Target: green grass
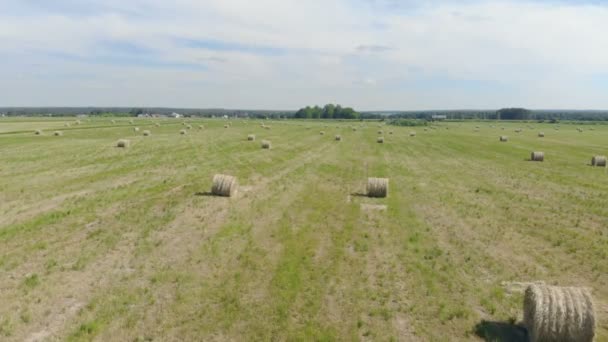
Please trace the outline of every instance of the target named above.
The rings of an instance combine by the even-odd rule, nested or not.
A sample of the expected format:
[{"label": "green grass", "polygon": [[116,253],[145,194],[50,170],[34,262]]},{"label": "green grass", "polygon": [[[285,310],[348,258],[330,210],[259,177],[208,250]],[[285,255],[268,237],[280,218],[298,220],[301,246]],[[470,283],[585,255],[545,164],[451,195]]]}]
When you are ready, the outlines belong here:
[{"label": "green grass", "polygon": [[[442,123],[426,131],[421,127],[385,127],[385,144],[376,144],[378,122],[355,122],[266,122],[272,129],[260,128],[261,121],[233,119],[231,128],[225,129],[223,120],[188,120],[194,128],[181,137],[182,120],[162,120],[159,128],[149,119],[136,119],[132,126],[127,119],[83,119],[81,125],[63,126],[74,119],[0,119],[0,273],[0,337],[17,341],[38,335],[63,340],[349,340],[498,340],[521,335],[514,323],[522,319],[522,296],[504,287],[505,282],[543,281],[554,284],[592,287],[598,309],[598,340],[608,339],[606,304],[608,296],[608,244],[606,193],[608,188],[606,169],[589,167],[592,155],[606,155],[607,126],[598,125],[579,134],[575,125],[561,124],[558,132],[550,124],[494,123]],[[238,198],[229,199],[198,195],[209,191],[214,173],[237,175],[241,187]],[[367,177],[390,177],[390,197],[383,199],[361,198]],[[532,150],[545,151],[544,163],[526,162]],[[115,148],[117,139],[131,139],[130,148]],[[273,150],[260,149],[262,139],[273,141]],[[509,135],[509,142],[499,143],[499,135]],[[53,130],[63,130],[64,136],[52,137]],[[256,142],[247,141],[247,134],[256,134]],[[46,134],[35,137],[33,130],[42,129]],[[385,205],[385,211],[363,205]],[[342,135],[342,142],[333,141],[336,134]]]}]

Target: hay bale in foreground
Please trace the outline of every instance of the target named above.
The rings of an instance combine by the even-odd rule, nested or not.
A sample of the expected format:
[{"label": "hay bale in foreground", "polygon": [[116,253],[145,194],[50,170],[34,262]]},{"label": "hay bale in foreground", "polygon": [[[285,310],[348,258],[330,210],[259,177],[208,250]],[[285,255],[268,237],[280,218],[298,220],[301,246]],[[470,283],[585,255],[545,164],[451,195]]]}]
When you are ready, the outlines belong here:
[{"label": "hay bale in foreground", "polygon": [[531,155],[531,161],[543,162],[544,160],[544,152],[532,152]]},{"label": "hay bale in foreground", "polygon": [[506,136],[500,136],[500,142],[506,142],[508,141],[508,137]]},{"label": "hay bale in foreground", "polygon": [[150,136],[151,134],[152,133],[148,130],[144,130],[143,132],[143,136]]},{"label": "hay bale in foreground", "polygon": [[186,135],[187,133],[187,131],[183,129],[181,130],[180,131],[181,136],[182,135]]},{"label": "hay bale in foreground", "polygon": [[341,135],[336,135],[335,137],[335,141],[341,141],[342,139]]},{"label": "hay bale in foreground", "polygon": [[384,143],[384,137],[378,137],[377,139],[377,143]]},{"label": "hay bale in foreground", "polygon": [[34,131],[35,135],[42,135],[42,130],[38,129]]},{"label": "hay bale in foreground", "polygon": [[564,342],[568,341],[577,342],[592,342],[595,335],[595,315],[592,297],[588,289],[576,287],[562,287],[533,284],[526,289],[524,297],[524,323],[528,331],[529,341],[534,342],[557,341]]},{"label": "hay bale in foreground", "polygon": [[250,141],[255,141],[255,135],[251,134],[250,133],[247,137],[247,140]]},{"label": "hay bale in foreground", "polygon": [[607,162],[607,158],[604,156],[593,156],[592,158],[591,165],[594,166],[602,167],[606,167]]},{"label": "hay bale in foreground", "polygon": [[63,134],[63,132],[59,131],[55,131],[54,134],[54,136],[62,136]]},{"label": "hay bale in foreground", "polygon": [[367,189],[367,193],[368,197],[383,198],[388,196],[389,184],[389,178],[368,178]]},{"label": "hay bale in foreground", "polygon": [[233,176],[220,174],[216,174],[213,178],[213,183],[211,191],[213,195],[217,196],[230,197],[234,196],[238,189],[238,185],[237,178]]},{"label": "hay bale in foreground", "polygon": [[271,142],[267,140],[262,140],[261,145],[262,149],[271,149]]},{"label": "hay bale in foreground", "polygon": [[545,136],[544,132],[539,132],[538,135],[538,137],[544,138]]},{"label": "hay bale in foreground", "polygon": [[117,141],[116,147],[123,148],[128,148],[130,145],[130,140],[125,139],[121,139]]},{"label": "hay bale in foreground", "polygon": [[410,137],[415,137],[416,136],[416,132],[413,131],[409,133]]}]

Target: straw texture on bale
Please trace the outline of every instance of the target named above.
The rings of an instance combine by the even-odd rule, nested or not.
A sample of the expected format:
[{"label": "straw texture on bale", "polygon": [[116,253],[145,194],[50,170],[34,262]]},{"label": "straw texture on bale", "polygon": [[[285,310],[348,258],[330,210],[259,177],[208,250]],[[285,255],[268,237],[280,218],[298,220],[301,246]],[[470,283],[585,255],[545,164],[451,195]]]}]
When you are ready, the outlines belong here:
[{"label": "straw texture on bale", "polygon": [[116,145],[116,146],[122,148],[126,148],[130,146],[130,140],[123,139],[119,139]]},{"label": "straw texture on bale", "polygon": [[389,184],[389,178],[368,178],[367,189],[367,195],[370,197],[383,198],[388,196]]},{"label": "straw texture on bale", "polygon": [[42,130],[35,130],[35,135],[41,135],[42,134]]},{"label": "straw texture on bale", "polygon": [[160,124],[159,123],[155,123],[156,128],[157,127],[160,127]]},{"label": "straw texture on bale", "polygon": [[591,162],[592,166],[605,167],[606,167],[607,162],[607,158],[604,156],[595,156],[593,157]]},{"label": "straw texture on bale", "polygon": [[377,143],[384,143],[384,137],[378,137],[377,139]]},{"label": "straw texture on bale", "polygon": [[336,135],[335,138],[336,141],[341,141],[342,139],[341,135]]},{"label": "straw texture on bale", "polygon": [[255,141],[255,135],[251,134],[247,136],[247,140],[250,141]]},{"label": "straw texture on bale", "polygon": [[227,124],[223,126],[225,127],[223,128],[227,128],[231,127]]},{"label": "straw texture on bale", "polygon": [[265,149],[271,149],[271,142],[267,140],[262,140],[261,145],[262,148]]},{"label": "straw texture on bale", "polygon": [[180,129],[180,134],[182,135],[186,135],[187,133],[187,131],[182,129],[181,131]]},{"label": "straw texture on bale", "polygon": [[152,133],[148,130],[144,130],[143,133],[144,136],[150,136],[151,134]]},{"label": "straw texture on bale", "polygon": [[220,174],[216,174],[213,178],[213,183],[211,191],[213,195],[219,196],[230,197],[234,196],[237,192],[238,186],[237,178],[233,176]]},{"label": "straw texture on bale", "polygon": [[324,131],[320,131],[320,135],[324,135],[326,133]]},{"label": "straw texture on bale", "polygon": [[205,128],[204,127],[203,125],[199,125],[198,128],[199,129],[201,130]]},{"label": "straw texture on bale", "polygon": [[383,134],[383,132],[384,131],[380,130],[377,132],[379,135]]},{"label": "straw texture on bale", "polygon": [[412,137],[415,137],[416,136],[416,132],[410,132],[410,134],[408,134]]},{"label": "straw texture on bale", "polygon": [[137,132],[139,132],[140,128],[139,130],[139,127],[134,127],[134,131]]},{"label": "straw texture on bale", "polygon": [[545,137],[545,136],[544,132],[539,132],[538,135],[538,137]]},{"label": "straw texture on bale", "polygon": [[544,152],[532,152],[531,155],[531,160],[533,161],[537,161],[541,162],[544,161]]},{"label": "straw texture on bale", "polygon": [[529,341],[534,342],[546,342],[550,341],[571,342],[592,342],[595,335],[595,316],[592,297],[588,289],[576,287],[560,287],[535,284],[528,287],[525,292],[524,301],[524,323],[528,331]]},{"label": "straw texture on bale", "polygon": [[62,136],[63,134],[63,132],[59,131],[55,131],[54,134],[56,136]]},{"label": "straw texture on bale", "polygon": [[186,128],[188,129],[192,129],[192,126],[191,125],[187,125]]},{"label": "straw texture on bale", "polygon": [[500,141],[502,142],[506,142],[508,141],[508,137],[506,136],[500,136]]}]

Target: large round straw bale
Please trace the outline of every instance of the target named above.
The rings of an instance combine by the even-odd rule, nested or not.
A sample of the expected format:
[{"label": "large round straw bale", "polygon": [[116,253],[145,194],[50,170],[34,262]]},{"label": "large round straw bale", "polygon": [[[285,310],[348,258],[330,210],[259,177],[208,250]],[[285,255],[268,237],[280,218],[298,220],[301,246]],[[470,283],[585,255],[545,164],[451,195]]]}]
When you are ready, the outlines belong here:
[{"label": "large round straw bale", "polygon": [[71,127],[71,124],[70,123],[66,123],[65,122],[64,127]]},{"label": "large round straw bale", "polygon": [[192,126],[191,125],[187,125],[186,128],[188,129],[192,129]]},{"label": "large round straw bale", "polygon": [[200,130],[204,129],[204,125],[199,125],[198,128]]},{"label": "large round straw bale", "polygon": [[134,127],[134,132],[139,132],[140,128],[139,130],[139,127]]},{"label": "large round straw bale", "polygon": [[129,121],[130,124],[134,124],[134,122],[132,119],[130,120]]},{"label": "large round straw bale", "polygon": [[35,135],[42,135],[42,130],[38,129],[36,130],[35,131]]},{"label": "large round straw bale", "polygon": [[506,136],[500,136],[500,141],[502,142],[506,142],[508,141],[508,137]]},{"label": "large round straw bale", "polygon": [[255,141],[255,135],[251,134],[250,133],[247,137],[247,140],[250,141]]},{"label": "large round straw bale", "polygon": [[382,198],[388,196],[389,184],[389,178],[368,178],[367,189],[367,195],[370,197],[375,197]]},{"label": "large round straw bale", "polygon": [[384,137],[378,137],[377,139],[377,143],[384,143]]},{"label": "large round straw bale", "polygon": [[320,135],[324,135],[326,133],[324,131],[320,131]]},{"label": "large round straw bale", "polygon": [[183,129],[181,130],[180,131],[181,136],[182,135],[186,135],[187,133],[187,131]]},{"label": "large round straw bale", "polygon": [[225,123],[224,128],[226,128],[226,129],[230,127],[227,123],[226,125]]},{"label": "large round straw bale", "polygon": [[591,165],[594,166],[606,167],[607,162],[607,158],[604,156],[596,156],[592,157]]},{"label": "large round straw bale", "polygon": [[152,133],[148,130],[144,130],[143,132],[143,136],[150,136],[151,134]]},{"label": "large round straw bale", "polygon": [[268,130],[272,129],[271,128],[271,126],[265,126],[264,128]]},{"label": "large round straw bale", "polygon": [[271,149],[271,142],[267,140],[262,140],[261,145],[262,149]]},{"label": "large round straw bale", "polygon": [[62,136],[63,134],[63,132],[59,131],[55,131],[54,134],[56,136]]},{"label": "large round straw bale", "polygon": [[545,136],[544,132],[539,132],[538,135],[538,137],[542,137],[540,138],[544,137],[545,137]]},{"label": "large round straw bale", "polygon": [[408,134],[412,137],[415,137],[416,136],[416,132],[413,131]]},{"label": "large round straw bale", "polygon": [[160,127],[160,123],[155,123],[156,128],[157,127]]},{"label": "large round straw bale", "polygon": [[377,134],[382,135],[383,133],[382,129],[381,131],[380,129],[377,133]]},{"label": "large round straw bale", "polygon": [[117,123],[116,122],[116,121],[112,119],[111,122],[113,124]]},{"label": "large round straw bale", "polygon": [[537,161],[541,162],[544,161],[544,152],[532,152],[531,155],[531,161]]},{"label": "large round straw bale", "polygon": [[357,131],[357,128],[353,127],[352,130],[353,131]]},{"label": "large round straw bale", "polygon": [[337,141],[341,141],[342,139],[341,135],[335,135],[335,140]]},{"label": "large round straw bale", "polygon": [[116,146],[122,148],[126,148],[130,146],[130,140],[124,139],[120,139],[119,141],[118,139]]},{"label": "large round straw bale", "polygon": [[528,331],[529,341],[534,342],[557,341],[564,342],[592,342],[595,335],[595,316],[592,298],[589,289],[576,287],[562,287],[533,284],[526,289],[524,299],[524,323]]},{"label": "large round straw bale", "polygon": [[519,128],[514,131],[517,133],[521,133],[522,131],[522,129],[519,129]]},{"label": "large round straw bale", "polygon": [[216,174],[213,178],[213,183],[211,191],[213,195],[219,196],[230,197],[234,196],[238,189],[238,185],[237,178],[233,176],[220,174]]}]

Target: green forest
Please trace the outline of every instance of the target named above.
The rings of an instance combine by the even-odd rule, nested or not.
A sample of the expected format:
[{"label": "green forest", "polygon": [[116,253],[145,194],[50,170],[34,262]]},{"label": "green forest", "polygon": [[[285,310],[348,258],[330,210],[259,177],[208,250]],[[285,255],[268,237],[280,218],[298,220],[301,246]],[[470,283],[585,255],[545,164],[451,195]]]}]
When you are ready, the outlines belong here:
[{"label": "green forest", "polygon": [[318,106],[311,107],[309,106],[299,109],[294,115],[295,118],[310,119],[359,119],[361,115],[352,108],[348,107],[342,107],[341,105],[327,104],[322,108]]}]

